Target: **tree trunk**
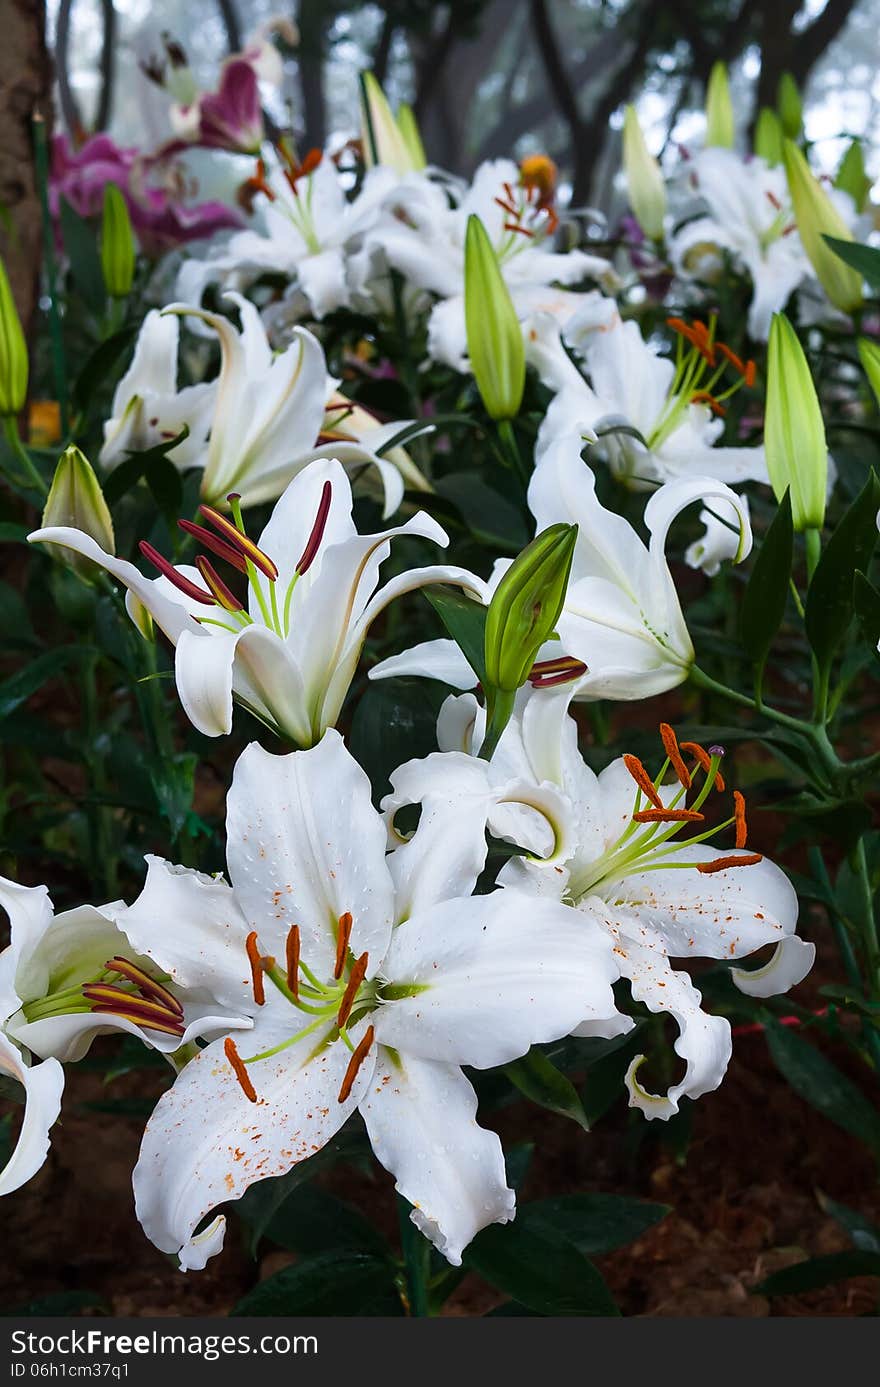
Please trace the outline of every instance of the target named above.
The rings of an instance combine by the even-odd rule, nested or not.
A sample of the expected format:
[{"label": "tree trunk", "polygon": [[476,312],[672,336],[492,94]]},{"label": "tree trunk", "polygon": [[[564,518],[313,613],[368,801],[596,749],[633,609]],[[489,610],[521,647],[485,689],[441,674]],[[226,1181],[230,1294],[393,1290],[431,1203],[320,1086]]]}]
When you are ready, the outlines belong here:
[{"label": "tree trunk", "polygon": [[41,0],[0,0],[0,16],[5,40],[0,49],[0,128],[4,132],[0,145],[0,203],[5,213],[0,225],[0,250],[26,332],[37,301],[39,267],[41,258],[41,214],[34,173],[32,119],[38,109],[51,120],[50,95],[51,70],[45,44],[45,7]]}]

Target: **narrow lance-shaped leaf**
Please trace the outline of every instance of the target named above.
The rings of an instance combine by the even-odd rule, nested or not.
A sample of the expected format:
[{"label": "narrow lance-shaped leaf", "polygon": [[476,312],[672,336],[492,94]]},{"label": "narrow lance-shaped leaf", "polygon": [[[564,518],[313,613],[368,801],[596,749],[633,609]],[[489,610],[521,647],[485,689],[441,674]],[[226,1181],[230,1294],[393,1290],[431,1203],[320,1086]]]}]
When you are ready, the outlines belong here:
[{"label": "narrow lance-shaped leaf", "polygon": [[856,242],[851,239],[843,239],[830,234],[823,234],[822,238],[838,257],[857,272],[870,286],[873,290],[880,290],[880,249]]},{"label": "narrow lance-shaped leaf", "polygon": [[587,1132],[589,1127],[582,1103],[571,1081],[538,1049],[533,1047],[526,1056],[504,1067],[507,1076],[520,1092],[533,1102],[554,1113],[570,1118]]},{"label": "narrow lance-shaped leaf", "polygon": [[876,648],[880,642],[880,593],[860,570],[855,573],[853,597],[855,612],[862,630],[867,641]]},{"label": "narrow lance-shaped leaf", "polygon": [[772,642],[782,622],[788,596],[793,554],[793,531],[790,492],[786,490],[757,555],[744,593],[740,616],[740,635],[743,646],[756,668],[759,682]]},{"label": "narrow lance-shaped leaf", "polygon": [[807,637],[821,667],[827,667],[844,638],[853,614],[855,572],[866,570],[878,538],[877,515],[880,504],[880,483],[873,469],[863,490],[847,509],[827,543],[812,579],[806,601],[805,620]]},{"label": "narrow lance-shaped leaf", "polygon": [[438,585],[423,589],[424,595],[438,613],[448,633],[456,642],[482,684],[486,681],[484,653],[487,608],[477,602],[464,596],[459,590],[445,585]]}]

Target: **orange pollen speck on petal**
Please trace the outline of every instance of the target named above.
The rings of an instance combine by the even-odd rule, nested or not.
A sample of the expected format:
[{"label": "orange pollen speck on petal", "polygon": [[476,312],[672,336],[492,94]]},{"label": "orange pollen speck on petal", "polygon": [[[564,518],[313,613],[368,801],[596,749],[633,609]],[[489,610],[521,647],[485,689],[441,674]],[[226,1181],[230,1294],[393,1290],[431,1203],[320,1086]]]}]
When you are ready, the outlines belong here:
[{"label": "orange pollen speck on petal", "polygon": [[711,862],[699,863],[695,864],[698,871],[703,874],[713,874],[729,868],[750,866],[760,863],[763,859],[762,854],[746,854],[741,856],[729,855],[720,857]]},{"label": "orange pollen speck on petal", "polygon": [[341,1085],[338,1097],[339,1104],[345,1102],[351,1092],[357,1074],[372,1045],[374,1038],[374,1027],[370,1025],[353,1053]]},{"label": "orange pollen speck on petal", "polygon": [[690,773],[680,753],[677,737],[671,726],[666,723],[660,723],[660,733],[664,748],[681,785],[687,790],[691,788],[692,781]]},{"label": "orange pollen speck on petal", "polygon": [[342,977],[352,926],[352,916],[350,912],[345,912],[339,919],[338,924],[336,957],[334,971],[334,978],[338,980]]},{"label": "orange pollen speck on petal", "polygon": [[254,1103],[258,1101],[256,1092],[234,1042],[230,1036],[224,1040],[224,1051],[227,1059],[234,1072],[243,1092],[250,1102]]},{"label": "orange pollen speck on petal", "polygon": [[652,805],[658,809],[666,809],[656,789],[642,762],[634,755],[627,753],[622,757],[627,770]]},{"label": "orange pollen speck on petal", "polygon": [[245,946],[252,974],[253,990],[255,1003],[261,1007],[265,1002],[265,994],[263,964],[258,945],[257,931],[252,931],[247,937]]},{"label": "orange pollen speck on petal", "polygon": [[746,847],[747,837],[747,826],[745,802],[744,797],[740,791],[733,791],[736,836],[735,845],[738,850]]},{"label": "orange pollen speck on petal", "polygon": [[344,1027],[351,1013],[357,993],[364,978],[368,964],[368,953],[364,952],[354,964],[337,1013],[337,1025],[340,1030]]}]

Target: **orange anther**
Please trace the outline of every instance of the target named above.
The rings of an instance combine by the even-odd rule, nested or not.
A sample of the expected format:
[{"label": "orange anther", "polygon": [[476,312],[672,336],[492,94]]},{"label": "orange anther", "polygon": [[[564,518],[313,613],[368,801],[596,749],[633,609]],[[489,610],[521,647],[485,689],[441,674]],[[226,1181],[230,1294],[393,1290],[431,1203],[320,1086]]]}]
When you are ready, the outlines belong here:
[{"label": "orange anther", "polygon": [[639,811],[633,814],[633,819],[638,823],[689,822],[698,822],[703,821],[704,815],[698,811],[682,809],[652,809]]},{"label": "orange anther", "polygon": [[350,912],[345,912],[338,920],[337,947],[334,971],[334,978],[338,980],[342,977],[352,926],[352,916]]},{"label": "orange anther", "polygon": [[253,1103],[257,1102],[257,1095],[243,1062],[231,1037],[227,1037],[224,1041],[224,1052],[246,1097]]},{"label": "orange anther", "polygon": [[374,1027],[370,1025],[352,1055],[341,1085],[338,1097],[338,1102],[343,1103],[349,1096],[357,1074],[373,1042],[374,1036]]},{"label": "orange anther", "polygon": [[258,945],[257,931],[252,931],[247,937],[245,946],[252,973],[253,990],[255,1003],[261,1007],[265,1002],[265,995],[263,965]]},{"label": "orange anther", "polygon": [[728,855],[720,857],[711,862],[699,863],[695,864],[698,871],[703,874],[713,874],[728,868],[752,866],[760,863],[763,859],[762,854],[748,854],[741,856]]},{"label": "orange anther", "polygon": [[692,782],[690,773],[680,753],[677,738],[674,731],[668,723],[661,723],[659,729],[664,748],[672,766],[683,788],[690,789]]},{"label": "orange anther", "polygon": [[624,754],[623,760],[627,770],[648,800],[657,809],[666,809],[654,785],[643,764],[637,757],[631,754]]},{"label": "orange anther", "polygon": [[[703,771],[708,774],[711,768],[711,758],[709,754],[700,744],[690,741],[682,741],[679,745],[680,751],[693,755]],[[720,770],[716,770],[714,786],[718,791],[723,792],[725,788],[725,783]]]},{"label": "orange anther", "polygon": [[289,930],[286,942],[286,955],[287,985],[294,997],[299,998],[299,970],[301,946],[300,930],[298,925],[293,925]]},{"label": "orange anther", "polygon": [[337,1017],[337,1025],[340,1030],[344,1027],[351,1013],[357,993],[364,978],[368,964],[368,953],[364,952],[358,959],[353,967],[341,1001]]},{"label": "orange anther", "polygon": [[735,845],[738,850],[746,847],[747,837],[747,826],[745,802],[744,797],[740,791],[733,791],[736,836]]}]

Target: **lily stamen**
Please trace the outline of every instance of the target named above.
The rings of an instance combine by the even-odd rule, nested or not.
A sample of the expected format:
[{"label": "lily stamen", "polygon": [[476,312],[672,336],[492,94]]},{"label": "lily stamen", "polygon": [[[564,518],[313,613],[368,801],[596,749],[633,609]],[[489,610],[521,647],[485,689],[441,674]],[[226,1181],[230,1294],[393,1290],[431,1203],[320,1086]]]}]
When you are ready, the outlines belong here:
[{"label": "lily stamen", "polygon": [[182,574],[150,544],[142,539],[139,544],[140,551],[157,570],[177,589],[192,600],[211,606],[216,606],[215,598],[209,593],[205,591]]},{"label": "lily stamen", "polygon": [[198,570],[216,601],[223,609],[231,613],[244,612],[243,604],[223,581],[210,562],[204,555],[197,555],[195,562]]},{"label": "lily stamen", "polygon": [[184,1014],[182,1005],[174,995],[151,977],[142,969],[125,958],[114,956],[104,965],[108,971],[124,977],[135,984],[142,996],[151,998],[162,1005],[171,1012],[182,1018]]},{"label": "lily stamen", "polygon": [[337,1013],[337,1025],[341,1032],[344,1027],[350,1015],[359,989],[364,979],[368,963],[368,953],[364,952],[357,960],[353,967]]},{"label": "lily stamen", "polygon": [[352,1055],[342,1082],[338,1097],[339,1104],[345,1102],[351,1092],[357,1074],[373,1043],[374,1037],[374,1027],[370,1025],[355,1049]]},{"label": "lily stamen", "polygon": [[323,486],[315,521],[303,552],[296,566],[296,573],[301,576],[308,570],[318,553],[324,534],[332,500],[332,485],[328,479]]},{"label": "lily stamen", "polygon": [[[272,560],[245,534],[217,510],[210,506],[203,504],[199,508],[200,512],[228,542],[232,548],[238,551],[272,582],[278,579],[278,569]],[[230,502],[239,498],[230,496]]]},{"label": "lily stamen", "polygon": [[[710,774],[712,759],[709,754],[700,744],[690,741],[682,741],[679,745],[679,749],[693,756],[705,773]],[[725,789],[725,783],[720,771],[716,768],[714,783],[716,789],[722,793]]]},{"label": "lily stamen", "polygon": [[733,793],[736,837],[735,845],[737,849],[745,848],[747,841],[747,825],[744,795],[736,789]]},{"label": "lily stamen", "polygon": [[254,998],[255,1003],[259,1006],[265,1005],[265,989],[263,964],[258,945],[257,931],[252,931],[247,937],[245,944],[246,951],[251,970]]},{"label": "lily stamen", "polygon": [[234,1042],[230,1036],[224,1040],[224,1051],[227,1059],[243,1092],[250,1102],[254,1103],[258,1101],[256,1091]]},{"label": "lily stamen", "polygon": [[634,821],[640,823],[650,823],[703,822],[705,816],[698,811],[683,809],[650,809],[637,811],[632,816]]},{"label": "lily stamen", "polygon": [[711,862],[695,864],[696,870],[703,874],[712,874],[728,868],[749,866],[759,864],[763,859],[763,854],[754,853],[741,856],[730,855],[721,857]]},{"label": "lily stamen", "polygon": [[162,1004],[130,993],[112,984],[85,984],[82,988],[82,995],[91,1005],[90,1010],[97,1013],[112,1014],[169,1034],[182,1035],[184,1030],[182,1020]]},{"label": "lily stamen", "polygon": [[301,939],[299,925],[292,925],[289,931],[286,942],[286,983],[296,1001],[299,997],[299,977],[301,950]]},{"label": "lily stamen", "polygon": [[350,912],[345,912],[339,919],[338,923],[336,957],[334,971],[334,978],[338,980],[342,977],[352,926],[352,916]]},{"label": "lily stamen", "polygon": [[655,808],[665,810],[665,806],[659,795],[655,786],[642,762],[634,755],[627,753],[622,757],[627,770],[648,800]]},{"label": "lily stamen", "polygon": [[533,665],[528,678],[531,685],[536,688],[555,686],[576,680],[586,673],[588,668],[585,663],[569,656],[565,656],[538,662]]},{"label": "lily stamen", "polygon": [[690,789],[692,782],[690,773],[680,753],[677,737],[672,727],[667,723],[661,723],[659,729],[664,749],[680,783],[686,790]]},{"label": "lily stamen", "polygon": [[179,528],[243,574],[247,571],[246,563],[241,553],[223,540],[211,533],[207,528],[187,519],[179,519],[177,523]]}]

